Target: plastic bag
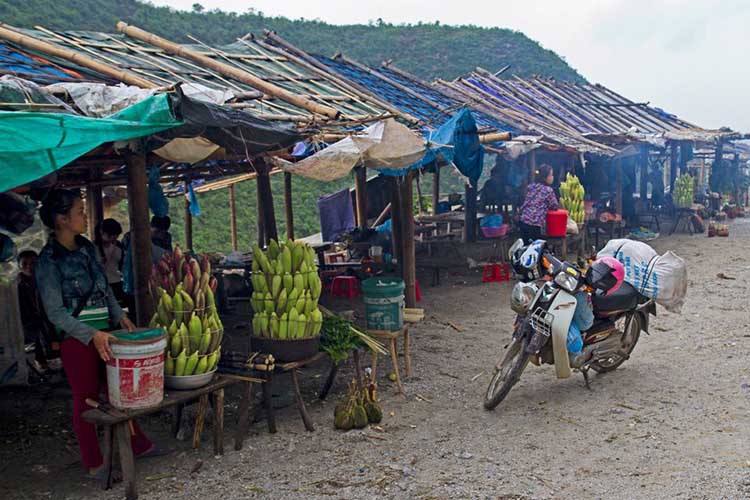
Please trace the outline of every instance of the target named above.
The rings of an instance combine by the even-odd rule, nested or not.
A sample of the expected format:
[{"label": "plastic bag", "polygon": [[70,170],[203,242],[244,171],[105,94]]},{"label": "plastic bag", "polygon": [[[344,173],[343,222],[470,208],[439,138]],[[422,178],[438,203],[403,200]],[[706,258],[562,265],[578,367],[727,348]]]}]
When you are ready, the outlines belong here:
[{"label": "plastic bag", "polygon": [[569,217],[567,221],[566,232],[566,234],[577,235],[579,234],[579,231],[577,223],[572,219]]},{"label": "plastic bag", "polygon": [[625,271],[625,280],[643,295],[654,299],[659,304],[671,312],[680,312],[687,290],[688,283],[686,263],[682,259],[672,252],[668,252],[661,256],[651,247],[644,243],[626,239],[612,240],[598,253],[596,257],[611,256],[616,258],[623,264]]}]

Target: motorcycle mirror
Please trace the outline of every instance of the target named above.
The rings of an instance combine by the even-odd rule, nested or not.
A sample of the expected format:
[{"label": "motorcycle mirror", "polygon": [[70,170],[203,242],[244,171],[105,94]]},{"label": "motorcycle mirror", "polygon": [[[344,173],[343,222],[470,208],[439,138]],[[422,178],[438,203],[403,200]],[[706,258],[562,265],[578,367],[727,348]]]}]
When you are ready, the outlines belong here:
[{"label": "motorcycle mirror", "polygon": [[518,249],[523,247],[525,245],[524,244],[523,240],[519,238],[514,243],[509,249],[508,254],[509,260],[512,260],[514,254]]}]

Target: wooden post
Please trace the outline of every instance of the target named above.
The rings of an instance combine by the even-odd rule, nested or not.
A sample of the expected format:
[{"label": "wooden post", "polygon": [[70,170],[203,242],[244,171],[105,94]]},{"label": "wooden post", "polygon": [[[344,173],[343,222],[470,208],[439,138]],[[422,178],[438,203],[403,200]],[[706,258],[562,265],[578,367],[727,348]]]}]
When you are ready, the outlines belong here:
[{"label": "wooden post", "polygon": [[265,243],[265,224],[264,207],[260,193],[260,182],[259,177],[256,176],[256,208],[257,230],[257,242],[259,246],[263,247]]},{"label": "wooden post", "polygon": [[153,302],[149,288],[149,280],[152,267],[151,234],[149,218],[148,193],[148,179],[144,154],[131,154],[126,156],[127,172],[128,184],[127,182],[128,205],[131,233],[131,240],[133,260],[134,292],[136,307],[136,322],[138,326],[146,326],[150,320],[153,312]]},{"label": "wooden post", "polygon": [[258,202],[260,207],[262,207],[262,214],[264,234],[263,244],[267,244],[272,239],[278,239],[275,217],[274,213],[273,198],[270,180],[269,168],[263,159],[260,158],[255,160],[254,165],[258,174],[257,180]]},{"label": "wooden post", "polygon": [[185,245],[187,250],[192,251],[193,249],[193,228],[192,215],[190,211],[189,190],[189,181],[185,181],[184,186],[185,191],[184,206],[184,212],[185,224],[184,228],[185,238]]},{"label": "wooden post", "polygon": [[472,185],[465,185],[465,217],[463,235],[463,242],[472,242],[476,241],[476,227],[477,205],[477,191],[476,182]]},{"label": "wooden post", "polygon": [[670,141],[670,179],[669,183],[670,189],[670,193],[674,194],[674,189],[675,183],[677,176],[678,156],[677,147],[678,143],[675,141]]},{"label": "wooden post", "polygon": [[401,203],[400,208],[401,230],[402,276],[405,286],[405,301],[407,309],[416,307],[416,268],[413,209],[413,188],[412,184],[414,177],[414,172],[410,172],[401,180],[400,189],[400,199]]},{"label": "wooden post", "polygon": [[622,216],[623,202],[623,169],[621,164],[621,160],[614,160],[613,163],[615,167],[616,171],[616,183],[615,202],[615,206],[616,212]]},{"label": "wooden post", "polygon": [[440,167],[436,162],[434,165],[433,181],[432,192],[432,214],[437,215],[438,206],[440,199]]},{"label": "wooden post", "polygon": [[[88,184],[86,188],[86,209],[88,218],[89,232],[92,242],[95,238],[95,227],[104,220],[103,209],[102,188],[101,184],[95,183]],[[101,179],[101,172],[98,168],[92,171],[92,180],[96,181]]]},{"label": "wooden post", "polygon": [[237,251],[238,249],[237,217],[236,214],[236,200],[235,185],[233,184],[229,186],[229,198],[230,216],[230,220],[231,242],[233,251]]},{"label": "wooden post", "polygon": [[402,204],[400,198],[400,192],[399,179],[396,177],[392,177],[391,196],[391,218],[393,255],[398,261],[398,265],[401,266],[403,262],[401,253],[402,247],[401,243],[402,239],[402,214]]},{"label": "wooden post", "polygon": [[417,199],[419,210],[419,214],[425,213],[424,207],[424,203],[422,195],[420,180],[421,176],[421,172],[416,174],[415,178],[417,193]]},{"label": "wooden post", "polygon": [[362,166],[355,169],[355,188],[356,210],[358,227],[363,229],[367,228],[367,190],[366,167]]},{"label": "wooden post", "polygon": [[647,199],[647,194],[648,174],[649,152],[648,146],[644,146],[642,150],[640,161],[640,188],[639,186],[640,200],[641,202],[645,202]]},{"label": "wooden post", "polygon": [[284,194],[285,210],[286,228],[287,238],[292,240],[295,238],[294,231],[293,208],[292,203],[292,173],[284,172]]}]

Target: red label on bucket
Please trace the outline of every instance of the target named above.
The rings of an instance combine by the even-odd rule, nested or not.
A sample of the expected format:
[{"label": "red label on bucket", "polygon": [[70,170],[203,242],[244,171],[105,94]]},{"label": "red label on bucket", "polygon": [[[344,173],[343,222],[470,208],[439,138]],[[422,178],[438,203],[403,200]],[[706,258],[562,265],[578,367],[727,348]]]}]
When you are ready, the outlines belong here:
[{"label": "red label on bucket", "polygon": [[109,360],[107,372],[110,400],[114,406],[124,408],[141,408],[158,404],[163,398],[164,376],[163,372],[164,354],[163,352],[158,355],[139,358],[118,358]]}]

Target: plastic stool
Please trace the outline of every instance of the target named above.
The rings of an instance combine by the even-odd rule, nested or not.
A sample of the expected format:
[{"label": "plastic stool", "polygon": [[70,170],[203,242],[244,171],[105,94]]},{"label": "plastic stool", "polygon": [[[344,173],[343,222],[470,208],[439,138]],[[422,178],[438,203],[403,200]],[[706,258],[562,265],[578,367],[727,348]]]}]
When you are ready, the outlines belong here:
[{"label": "plastic stool", "polygon": [[484,268],[482,282],[501,282],[510,280],[511,276],[510,269],[508,265],[504,263],[495,263],[491,264],[487,264]]},{"label": "plastic stool", "polygon": [[331,296],[341,296],[349,298],[355,297],[359,295],[358,282],[357,278],[352,276],[335,276],[331,286]]}]

